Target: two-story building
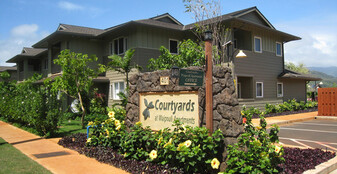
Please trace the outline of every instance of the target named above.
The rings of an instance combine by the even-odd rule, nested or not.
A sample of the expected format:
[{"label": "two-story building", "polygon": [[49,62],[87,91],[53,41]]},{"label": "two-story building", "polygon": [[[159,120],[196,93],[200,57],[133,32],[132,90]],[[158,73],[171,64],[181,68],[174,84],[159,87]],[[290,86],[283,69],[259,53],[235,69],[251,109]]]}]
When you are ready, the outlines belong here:
[{"label": "two-story building", "polygon": [[[33,45],[33,48],[24,48],[22,53],[21,53],[6,62],[17,63],[18,69],[18,80],[23,80],[29,77],[35,72],[41,73],[46,77],[52,77],[61,72],[61,68],[53,63],[53,61],[63,49],[69,49],[74,52],[79,52],[90,55],[95,54],[98,58],[98,63],[105,64],[109,61],[108,56],[113,54],[122,55],[129,48],[135,49],[134,62],[143,67],[143,71],[147,71],[146,66],[150,58],[157,58],[160,54],[159,50],[160,46],[164,46],[169,49],[171,53],[178,54],[178,45],[180,41],[187,39],[195,40],[197,38],[193,32],[194,24],[184,25],[167,13],[147,19],[131,21],[106,29],[98,29],[64,24],[60,24],[56,31],[40,41]],[[243,50],[247,57],[244,59],[237,59],[234,61],[238,95],[240,103],[250,105],[264,105],[266,103],[278,103],[290,99],[295,98],[299,100],[306,100],[306,82],[312,80],[316,79],[289,71],[284,69],[284,43],[300,39],[299,37],[295,36],[276,30],[273,26],[262,14],[256,7],[246,9],[227,14],[209,21],[215,21],[219,20],[232,30],[231,38],[233,43],[231,46],[232,51],[238,49]],[[100,87],[107,95],[109,99],[109,105],[119,100],[117,93],[125,90],[125,77],[113,71],[109,71],[104,74],[95,80],[96,85]]]}]

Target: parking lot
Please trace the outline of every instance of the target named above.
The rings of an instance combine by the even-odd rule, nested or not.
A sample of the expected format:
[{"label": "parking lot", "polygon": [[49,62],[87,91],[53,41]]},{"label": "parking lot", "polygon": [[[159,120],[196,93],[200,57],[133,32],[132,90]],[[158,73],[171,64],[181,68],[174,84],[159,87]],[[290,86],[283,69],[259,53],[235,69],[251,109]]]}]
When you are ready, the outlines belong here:
[{"label": "parking lot", "polygon": [[337,120],[309,120],[311,121],[297,122],[290,125],[282,126],[280,127],[279,138],[281,144],[287,145],[304,147],[309,148],[320,148],[320,149],[336,151],[337,153]]}]

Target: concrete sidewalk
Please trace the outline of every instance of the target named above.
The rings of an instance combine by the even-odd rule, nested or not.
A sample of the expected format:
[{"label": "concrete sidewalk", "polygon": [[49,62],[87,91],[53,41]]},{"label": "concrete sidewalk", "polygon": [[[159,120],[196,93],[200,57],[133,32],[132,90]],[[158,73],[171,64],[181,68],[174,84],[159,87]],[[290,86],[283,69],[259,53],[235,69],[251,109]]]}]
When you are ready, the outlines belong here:
[{"label": "concrete sidewalk", "polygon": [[4,122],[0,121],[0,137],[29,157],[37,162],[53,173],[62,174],[75,174],[79,173],[83,174],[88,173],[92,174],[95,173],[103,174],[107,173],[126,174],[129,173],[125,171],[107,164],[101,163],[92,158],[87,157],[78,153],[77,152],[63,147],[57,144],[57,141],[53,140],[45,139],[20,129],[13,126]]}]

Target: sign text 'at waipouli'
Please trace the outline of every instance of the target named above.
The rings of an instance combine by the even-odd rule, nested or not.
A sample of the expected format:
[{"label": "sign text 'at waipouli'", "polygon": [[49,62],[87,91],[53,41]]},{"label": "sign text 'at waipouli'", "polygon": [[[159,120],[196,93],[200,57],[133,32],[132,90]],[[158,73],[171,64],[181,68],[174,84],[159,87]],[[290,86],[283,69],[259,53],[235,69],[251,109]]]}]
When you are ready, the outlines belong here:
[{"label": "sign text 'at waipouli'", "polygon": [[167,127],[173,129],[172,125],[173,121],[177,119],[186,125],[194,127],[199,125],[199,115],[198,92],[168,92],[166,93],[160,92],[158,93],[144,93],[139,95],[140,105],[140,118],[140,122],[142,122],[144,126],[150,126],[154,130],[159,130]]}]

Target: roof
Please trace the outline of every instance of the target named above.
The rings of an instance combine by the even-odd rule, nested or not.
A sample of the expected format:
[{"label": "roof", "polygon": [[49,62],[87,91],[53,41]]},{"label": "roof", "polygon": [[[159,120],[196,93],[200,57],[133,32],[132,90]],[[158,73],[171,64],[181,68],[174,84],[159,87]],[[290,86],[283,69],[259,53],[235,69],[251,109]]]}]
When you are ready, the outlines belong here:
[{"label": "roof", "polygon": [[0,72],[9,71],[16,71],[17,69],[17,67],[15,66],[0,66]]},{"label": "roof", "polygon": [[104,32],[105,30],[93,28],[79,26],[64,24],[60,24],[57,30],[58,31],[72,33],[83,34],[87,35],[91,35],[96,36]]},{"label": "roof", "polygon": [[319,81],[323,79],[315,77],[314,77],[310,75],[306,74],[303,74],[296,72],[286,69],[284,69],[284,71],[277,77],[280,79],[294,79],[310,81]]},{"label": "roof", "polygon": [[[230,13],[220,16],[209,19],[203,21],[190,24],[189,24],[185,26],[184,27],[185,30],[189,30],[195,28],[196,24],[208,25],[209,24],[220,21],[225,22],[237,21],[240,22],[266,30],[277,33],[283,36],[285,41],[298,40],[302,38],[292,35],[276,30],[275,28],[256,7],[252,7],[245,9],[241,10]],[[258,17],[265,25],[260,24],[256,23],[253,22],[244,18],[245,14],[246,15],[250,13],[256,13]]]},{"label": "roof", "polygon": [[[61,36],[72,36],[76,35],[84,37],[90,37],[100,39],[108,34],[125,27],[136,24],[145,25],[162,28],[184,31],[188,31],[194,28],[197,23],[193,23],[188,25],[184,25],[168,13],[164,13],[164,14],[149,18],[148,19],[134,20],[124,23],[108,28],[104,29],[100,29],[78,26],[66,24],[60,24],[56,31],[40,41],[33,45],[33,47],[45,48],[51,40],[57,41],[60,40]],[[202,21],[202,24],[205,25],[215,22],[223,21],[224,22],[237,21],[264,29],[267,29],[268,31],[275,32],[283,37],[285,41],[297,40],[301,38],[276,30],[275,28],[264,16],[256,7],[249,7],[251,8],[244,9]],[[253,13],[260,23],[260,24],[252,22],[244,16],[251,13]]]},{"label": "roof", "polygon": [[25,58],[30,57],[30,58],[39,56],[45,53],[47,53],[48,49],[44,48],[32,48],[24,47],[21,53],[17,55],[6,61],[8,63],[13,63],[17,62],[17,61]]}]

